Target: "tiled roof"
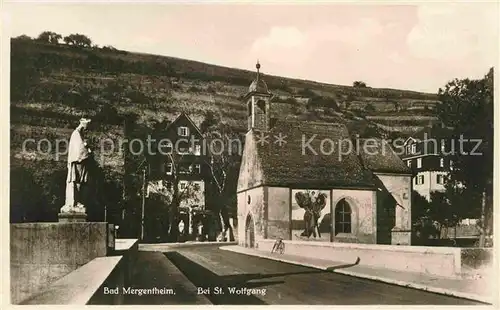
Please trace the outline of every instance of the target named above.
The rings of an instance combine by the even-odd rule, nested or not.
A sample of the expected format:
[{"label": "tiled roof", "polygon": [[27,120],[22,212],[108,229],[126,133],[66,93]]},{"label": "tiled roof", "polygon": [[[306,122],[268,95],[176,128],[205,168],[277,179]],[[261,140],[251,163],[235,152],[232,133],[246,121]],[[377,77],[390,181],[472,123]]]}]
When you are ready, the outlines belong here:
[{"label": "tiled roof", "polygon": [[248,92],[255,92],[268,94],[269,92],[268,87],[264,80],[259,76],[257,76],[257,78],[253,81],[249,87]]},{"label": "tiled roof", "polygon": [[[347,142],[340,143],[349,139],[348,131],[343,124],[309,122],[286,120],[277,120],[271,130],[267,134],[269,143],[259,143],[260,132],[255,131],[252,133],[257,147],[257,151],[261,164],[265,185],[300,186],[329,187],[333,186],[346,187],[373,187],[372,173],[364,168],[356,152],[346,153]],[[286,143],[280,146],[274,142],[280,133],[285,136]],[[339,153],[339,144],[343,145],[344,156]],[[332,142],[336,143],[331,154]],[[306,145],[310,145],[313,151],[309,149]],[[321,150],[322,140],[323,144],[323,153]],[[312,137],[312,142],[307,144]]]},{"label": "tiled roof", "polygon": [[410,168],[406,165],[404,163],[394,151],[390,144],[386,141],[378,138],[372,138],[368,139],[359,139],[360,151],[359,153],[364,166],[371,171],[376,172],[385,173],[408,174],[412,173]]}]

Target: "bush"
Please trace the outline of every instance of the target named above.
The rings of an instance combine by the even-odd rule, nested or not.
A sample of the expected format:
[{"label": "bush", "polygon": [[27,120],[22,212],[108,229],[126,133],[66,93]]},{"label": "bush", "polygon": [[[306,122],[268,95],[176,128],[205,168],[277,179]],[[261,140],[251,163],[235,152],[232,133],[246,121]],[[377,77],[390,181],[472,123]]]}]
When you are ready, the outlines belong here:
[{"label": "bush", "polygon": [[339,108],[337,103],[335,99],[330,97],[326,97],[316,96],[312,98],[310,103],[309,104],[309,105],[314,106],[329,108],[336,110],[334,111],[339,111]]},{"label": "bush", "polygon": [[201,90],[195,86],[192,86],[188,88],[188,91],[194,93],[199,93]]},{"label": "bush", "polygon": [[307,88],[300,90],[296,93],[299,95],[305,97],[309,97],[311,98],[316,96],[316,94],[311,89]]},{"label": "bush", "polygon": [[215,94],[216,92],[215,86],[214,88],[211,84],[209,87],[208,85],[207,92]]},{"label": "bush", "polygon": [[149,105],[151,102],[151,100],[149,96],[145,95],[142,91],[136,90],[131,90],[126,93],[126,97],[130,99],[132,102],[141,104],[142,105]]},{"label": "bush", "polygon": [[466,249],[462,249],[461,254],[461,256],[462,264],[476,268],[492,260],[492,253],[490,250],[478,248],[468,248]]},{"label": "bush", "polygon": [[361,81],[354,81],[353,83],[353,87],[360,88],[367,88],[367,84],[365,82]]},{"label": "bush", "polygon": [[370,103],[366,105],[364,109],[367,112],[374,112],[376,110],[373,104]]},{"label": "bush", "polygon": [[297,105],[298,103],[296,99],[292,97],[290,97],[286,99],[285,98],[284,102],[289,104],[292,105]]}]

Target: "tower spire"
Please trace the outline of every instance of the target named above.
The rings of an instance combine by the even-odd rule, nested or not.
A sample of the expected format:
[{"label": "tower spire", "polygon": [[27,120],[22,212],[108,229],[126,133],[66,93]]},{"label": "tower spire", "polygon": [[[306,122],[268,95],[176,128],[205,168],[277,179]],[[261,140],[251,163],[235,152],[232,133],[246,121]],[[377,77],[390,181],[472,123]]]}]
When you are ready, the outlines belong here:
[{"label": "tower spire", "polygon": [[261,66],[258,59],[257,60],[256,66],[257,72],[257,76],[259,76],[260,71],[259,71]]}]

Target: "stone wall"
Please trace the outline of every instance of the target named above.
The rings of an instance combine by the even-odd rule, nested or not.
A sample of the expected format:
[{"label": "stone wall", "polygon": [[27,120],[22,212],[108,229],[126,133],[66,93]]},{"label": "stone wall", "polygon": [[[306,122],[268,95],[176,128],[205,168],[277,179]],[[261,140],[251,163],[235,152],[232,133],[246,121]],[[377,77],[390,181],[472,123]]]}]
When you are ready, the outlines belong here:
[{"label": "stone wall", "polygon": [[253,139],[253,132],[246,133],[245,141],[245,145],[241,163],[240,166],[237,189],[238,192],[252,188],[262,184],[263,176],[260,162],[257,155],[257,151],[255,143]]},{"label": "stone wall", "polygon": [[107,256],[107,241],[108,227],[106,223],[94,222],[85,222],[83,223],[27,223],[10,225],[10,251],[11,303],[18,303],[36,293],[46,286],[97,257]]},{"label": "stone wall", "polygon": [[[462,275],[462,263],[461,256],[465,256],[460,248],[407,246],[364,244],[342,243],[293,241],[285,240],[285,254],[326,260],[342,264],[353,264],[359,259],[358,265],[362,266],[385,269],[404,272],[413,272],[450,278],[460,278]],[[275,240],[260,240],[258,245],[259,251],[263,251],[270,252],[274,244]],[[485,254],[481,253],[482,256],[489,257]],[[483,260],[487,261],[487,257]]]}]

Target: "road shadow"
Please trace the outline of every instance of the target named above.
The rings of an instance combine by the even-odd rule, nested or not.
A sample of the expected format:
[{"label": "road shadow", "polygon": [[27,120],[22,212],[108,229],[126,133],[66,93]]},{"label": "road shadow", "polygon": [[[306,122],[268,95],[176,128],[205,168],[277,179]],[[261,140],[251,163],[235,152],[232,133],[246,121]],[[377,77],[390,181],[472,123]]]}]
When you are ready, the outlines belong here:
[{"label": "road shadow", "polygon": [[238,291],[246,289],[255,289],[261,287],[285,282],[283,281],[273,281],[250,283],[248,281],[255,279],[255,275],[248,274],[225,276],[220,276],[216,274],[195,262],[189,259],[177,252],[167,252],[163,254],[197,287],[205,290],[203,293],[214,305],[266,305],[265,302],[253,295],[244,293],[239,294],[231,293],[230,289],[234,289]]},{"label": "road shadow", "polygon": [[[228,304],[235,305],[239,304],[250,305],[264,305],[266,303],[254,295],[248,294],[237,294],[231,293],[231,290],[239,290],[264,288],[271,285],[282,284],[286,282],[283,279],[262,281],[267,279],[306,274],[316,274],[329,273],[333,270],[343,268],[347,268],[359,264],[360,258],[353,264],[348,264],[330,267],[325,270],[317,270],[313,269],[305,271],[267,274],[257,273],[227,275],[221,276],[216,274],[210,270],[191,260],[180,253],[175,251],[163,253],[193,284],[199,288],[210,289],[202,292],[212,303],[217,305]],[[220,289],[217,292],[216,288]]]},{"label": "road shadow", "polygon": [[360,259],[358,256],[355,262],[356,263],[351,264],[347,264],[335,266],[329,267],[325,270],[329,271],[333,271],[339,269],[343,269],[355,266],[359,264],[360,263]]}]

